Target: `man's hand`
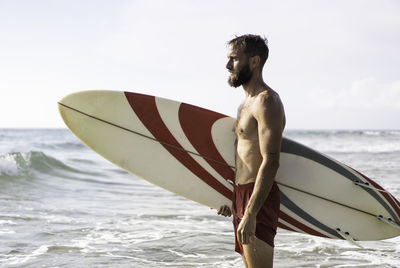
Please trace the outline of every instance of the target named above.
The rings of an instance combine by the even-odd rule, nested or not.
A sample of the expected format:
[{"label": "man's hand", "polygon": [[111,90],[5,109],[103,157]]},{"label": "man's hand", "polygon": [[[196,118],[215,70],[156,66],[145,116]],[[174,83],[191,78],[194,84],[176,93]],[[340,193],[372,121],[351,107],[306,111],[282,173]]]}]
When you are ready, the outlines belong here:
[{"label": "man's hand", "polygon": [[219,215],[221,215],[226,217],[230,217],[232,214],[230,207],[226,205],[221,206],[218,210],[217,213]]},{"label": "man's hand", "polygon": [[240,223],[237,230],[237,236],[238,240],[242,245],[244,244],[248,244],[253,242],[255,238],[256,224],[256,217],[253,217],[245,214]]}]

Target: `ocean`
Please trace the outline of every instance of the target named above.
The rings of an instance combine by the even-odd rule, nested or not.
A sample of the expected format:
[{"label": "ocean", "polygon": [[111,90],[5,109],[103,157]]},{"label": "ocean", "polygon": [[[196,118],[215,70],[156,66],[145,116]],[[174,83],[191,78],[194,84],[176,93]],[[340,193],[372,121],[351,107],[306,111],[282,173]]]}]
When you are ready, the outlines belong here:
[{"label": "ocean", "polygon": [[[0,129],[0,267],[206,267],[243,267],[240,255],[234,252],[234,237],[230,218],[218,216],[215,211],[161,189],[124,171],[105,160],[82,144],[77,138],[66,129]],[[289,130],[283,135],[320,151],[364,173],[400,199],[400,131],[361,130],[357,131],[299,131]],[[279,229],[275,242],[274,267],[400,267],[400,237],[382,241],[360,242],[365,248],[359,248],[346,241],[326,239],[287,231]]]}]

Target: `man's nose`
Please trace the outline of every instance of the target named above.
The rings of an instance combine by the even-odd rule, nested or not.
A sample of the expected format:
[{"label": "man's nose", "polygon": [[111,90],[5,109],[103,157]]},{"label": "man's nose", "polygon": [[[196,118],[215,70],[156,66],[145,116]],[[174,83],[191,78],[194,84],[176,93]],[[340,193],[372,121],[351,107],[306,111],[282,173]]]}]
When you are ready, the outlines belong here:
[{"label": "man's nose", "polygon": [[226,67],[228,70],[232,70],[232,65],[231,61],[228,61],[226,65]]}]

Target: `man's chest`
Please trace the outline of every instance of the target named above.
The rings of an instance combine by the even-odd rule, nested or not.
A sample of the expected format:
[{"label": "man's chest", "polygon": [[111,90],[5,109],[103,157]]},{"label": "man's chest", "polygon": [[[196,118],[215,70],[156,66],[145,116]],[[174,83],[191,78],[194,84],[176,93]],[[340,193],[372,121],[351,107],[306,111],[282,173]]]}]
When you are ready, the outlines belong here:
[{"label": "man's chest", "polygon": [[257,125],[258,127],[257,121],[254,117],[252,111],[251,112],[251,107],[241,106],[238,111],[238,114],[235,128],[235,132],[238,138],[250,138],[257,134]]}]

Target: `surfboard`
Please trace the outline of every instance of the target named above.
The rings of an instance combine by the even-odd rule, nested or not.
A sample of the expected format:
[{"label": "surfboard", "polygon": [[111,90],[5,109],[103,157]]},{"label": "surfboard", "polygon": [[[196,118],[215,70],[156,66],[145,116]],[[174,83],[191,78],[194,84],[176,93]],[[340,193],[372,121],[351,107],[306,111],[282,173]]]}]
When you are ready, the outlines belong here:
[{"label": "surfboard", "polygon": [[[233,131],[235,119],[222,114],[188,104],[148,95],[130,92],[94,90],[74,93],[63,98],[58,104],[60,113],[66,125],[83,143],[108,160],[138,177],[181,196],[212,208],[218,208],[222,205],[231,205],[233,187],[229,181],[233,181],[235,172],[234,153],[235,135]],[[378,240],[390,238],[400,235],[400,204],[395,197],[371,179],[359,172],[315,150],[284,137],[282,143],[280,166],[276,178],[281,194],[279,227],[296,232],[336,239],[346,239],[352,242],[364,240]]]}]

